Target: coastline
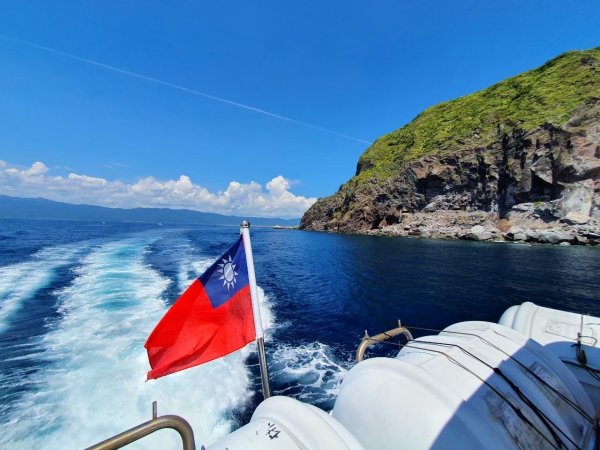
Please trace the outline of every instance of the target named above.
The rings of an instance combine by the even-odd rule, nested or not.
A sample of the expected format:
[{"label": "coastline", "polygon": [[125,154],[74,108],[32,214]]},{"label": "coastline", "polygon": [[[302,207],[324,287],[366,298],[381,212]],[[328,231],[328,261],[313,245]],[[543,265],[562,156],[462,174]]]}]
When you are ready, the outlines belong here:
[{"label": "coastline", "polygon": [[399,223],[385,226],[375,229],[339,229],[308,227],[304,230],[352,233],[366,235],[408,237],[450,240],[468,240],[486,242],[510,242],[538,244],[569,245],[584,245],[593,246],[600,245],[600,221],[594,218],[586,218],[574,217],[567,219],[546,222],[536,217],[520,213],[513,213],[506,219],[498,219],[496,214],[479,211],[470,212],[460,211],[437,211],[429,212],[403,213]]}]

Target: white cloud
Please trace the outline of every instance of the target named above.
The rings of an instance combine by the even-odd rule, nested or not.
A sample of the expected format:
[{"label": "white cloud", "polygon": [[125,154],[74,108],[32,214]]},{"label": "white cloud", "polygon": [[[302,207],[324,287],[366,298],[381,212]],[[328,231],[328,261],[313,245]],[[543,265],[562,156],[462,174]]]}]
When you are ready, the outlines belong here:
[{"label": "white cloud", "polygon": [[291,182],[280,175],[267,182],[265,188],[257,182],[242,183],[232,180],[225,191],[213,192],[195,183],[186,175],[181,175],[177,180],[160,180],[151,176],[143,178],[132,184],[81,174],[69,173],[67,177],[57,176],[50,176],[48,167],[43,162],[36,162],[26,169],[20,169],[0,160],[0,194],[28,197],[42,197],[72,203],[84,203],[114,207],[159,207],[182,208],[233,215],[242,215],[272,217],[299,217],[317,200],[296,195],[290,192]]},{"label": "white cloud", "polygon": [[281,176],[277,176],[277,177],[268,182],[266,186],[270,192],[282,193],[286,191],[290,188],[290,182]]},{"label": "white cloud", "polygon": [[23,172],[26,176],[32,177],[41,176],[48,172],[48,168],[44,163],[40,162],[34,162],[31,167]]},{"label": "white cloud", "polygon": [[71,181],[82,186],[105,186],[109,183],[107,180],[100,178],[92,177],[84,175],[80,175],[73,173],[69,173],[67,178]]}]

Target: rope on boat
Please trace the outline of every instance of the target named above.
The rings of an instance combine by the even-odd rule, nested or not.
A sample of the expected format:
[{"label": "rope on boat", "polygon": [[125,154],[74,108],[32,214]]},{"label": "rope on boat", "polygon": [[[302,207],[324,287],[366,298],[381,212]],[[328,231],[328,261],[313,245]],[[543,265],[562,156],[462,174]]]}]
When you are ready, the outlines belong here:
[{"label": "rope on boat", "polygon": [[[407,327],[403,327],[399,321],[399,327],[371,337],[366,332],[357,352],[357,362],[363,361],[364,353],[369,346],[375,343],[391,345],[400,349],[405,347],[438,353],[446,357],[453,363],[470,373],[486,385],[514,410],[517,416],[544,438],[554,449],[566,448],[565,443],[556,432],[557,429],[576,449],[582,450],[567,434],[553,423],[551,419],[524,394],[519,387],[498,368],[491,365],[472,353],[457,344],[452,344],[419,340],[415,340]],[[445,352],[428,348],[415,346],[414,342],[437,346],[457,347],[465,354],[485,365],[506,382],[509,386],[539,419],[555,440],[558,447],[551,442],[523,413],[518,407],[514,405],[499,391],[488,382],[450,356]],[[597,422],[587,414],[582,408],[520,361],[483,337],[473,333],[439,330],[422,327],[409,327],[413,329],[442,333],[466,335],[478,338],[487,345],[495,349],[514,361],[529,374],[542,384],[548,388],[558,397],[571,407],[587,421],[593,425]],[[391,338],[402,335],[407,338],[407,344],[401,344],[399,339],[397,343],[389,342]],[[598,378],[597,373],[592,373],[593,369],[583,366],[593,377]],[[508,338],[495,330],[491,330],[501,337]]]},{"label": "rope on boat", "polygon": [[[437,353],[445,357],[452,363],[461,368],[475,377],[488,387],[497,395],[514,411],[516,415],[532,429],[553,448],[559,450],[564,447],[564,443],[559,439],[557,443],[559,446],[554,443],[536,426],[530,420],[522,411],[519,407],[515,405],[500,391],[486,380],[470,369],[462,364],[460,362],[443,351],[425,347],[415,346],[411,341],[403,346],[428,352]],[[412,341],[416,343],[421,341]],[[576,445],[575,445],[578,449],[580,448]]]},{"label": "rope on boat", "polygon": [[528,397],[520,389],[507,375],[503,373],[499,367],[495,367],[469,351],[457,344],[451,343],[444,343],[432,341],[426,341],[421,339],[415,342],[417,342],[429,345],[436,345],[444,347],[455,347],[468,356],[486,366],[504,380],[517,395],[531,410],[540,420],[556,441],[560,448],[567,447],[555,431],[559,431],[576,449],[582,449],[562,430]]},{"label": "rope on boat", "polygon": [[[444,330],[436,330],[427,328],[415,327],[410,328],[427,331],[436,331],[442,333],[464,335],[474,337],[479,339],[487,345],[500,352],[516,363],[529,374],[539,382],[549,389],[558,397],[582,416],[587,421],[591,424],[595,424],[595,419],[589,415],[586,411],[560,391],[545,380],[518,359],[501,348],[479,335],[472,333],[454,331]],[[494,333],[506,339],[510,339],[497,331],[492,329]]]}]

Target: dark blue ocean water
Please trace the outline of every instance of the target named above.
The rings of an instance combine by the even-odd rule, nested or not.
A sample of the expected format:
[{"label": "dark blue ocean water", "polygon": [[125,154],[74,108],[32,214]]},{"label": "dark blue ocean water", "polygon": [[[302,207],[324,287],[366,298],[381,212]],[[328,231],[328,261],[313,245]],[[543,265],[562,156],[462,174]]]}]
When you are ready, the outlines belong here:
[{"label": "dark blue ocean water", "polygon": [[[0,220],[0,448],[81,448],[149,419],[151,400],[159,401],[159,413],[179,413],[191,421],[199,442],[209,443],[247,420],[260,398],[260,384],[253,345],[221,360],[145,384],[147,366],[143,343],[155,324],[186,286],[233,243],[239,231],[236,227],[163,227],[152,224],[108,224],[76,222]],[[504,309],[527,300],[545,306],[600,315],[600,248],[554,247],[338,235],[263,228],[251,228],[257,278],[268,336],[267,349],[274,392],[291,396],[330,409],[340,381],[351,366],[357,345],[366,328],[372,334],[393,328],[401,318],[403,324],[438,329],[463,320],[498,320]],[[178,448],[172,436],[160,435],[147,448]]]}]

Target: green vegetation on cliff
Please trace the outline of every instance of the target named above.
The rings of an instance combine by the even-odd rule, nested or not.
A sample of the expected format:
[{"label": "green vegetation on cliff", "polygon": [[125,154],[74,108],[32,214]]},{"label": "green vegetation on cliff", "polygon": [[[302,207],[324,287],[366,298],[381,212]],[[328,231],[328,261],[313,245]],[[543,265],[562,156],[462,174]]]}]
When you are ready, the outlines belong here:
[{"label": "green vegetation on cliff", "polygon": [[484,147],[498,141],[503,133],[509,133],[515,129],[530,130],[546,124],[562,127],[573,111],[587,100],[600,97],[600,47],[589,50],[569,52],[559,56],[538,68],[508,79],[481,91],[428,108],[407,125],[378,139],[360,158],[355,181],[359,183],[371,177],[386,179],[393,175],[403,163],[431,153],[438,154],[467,148]]}]

